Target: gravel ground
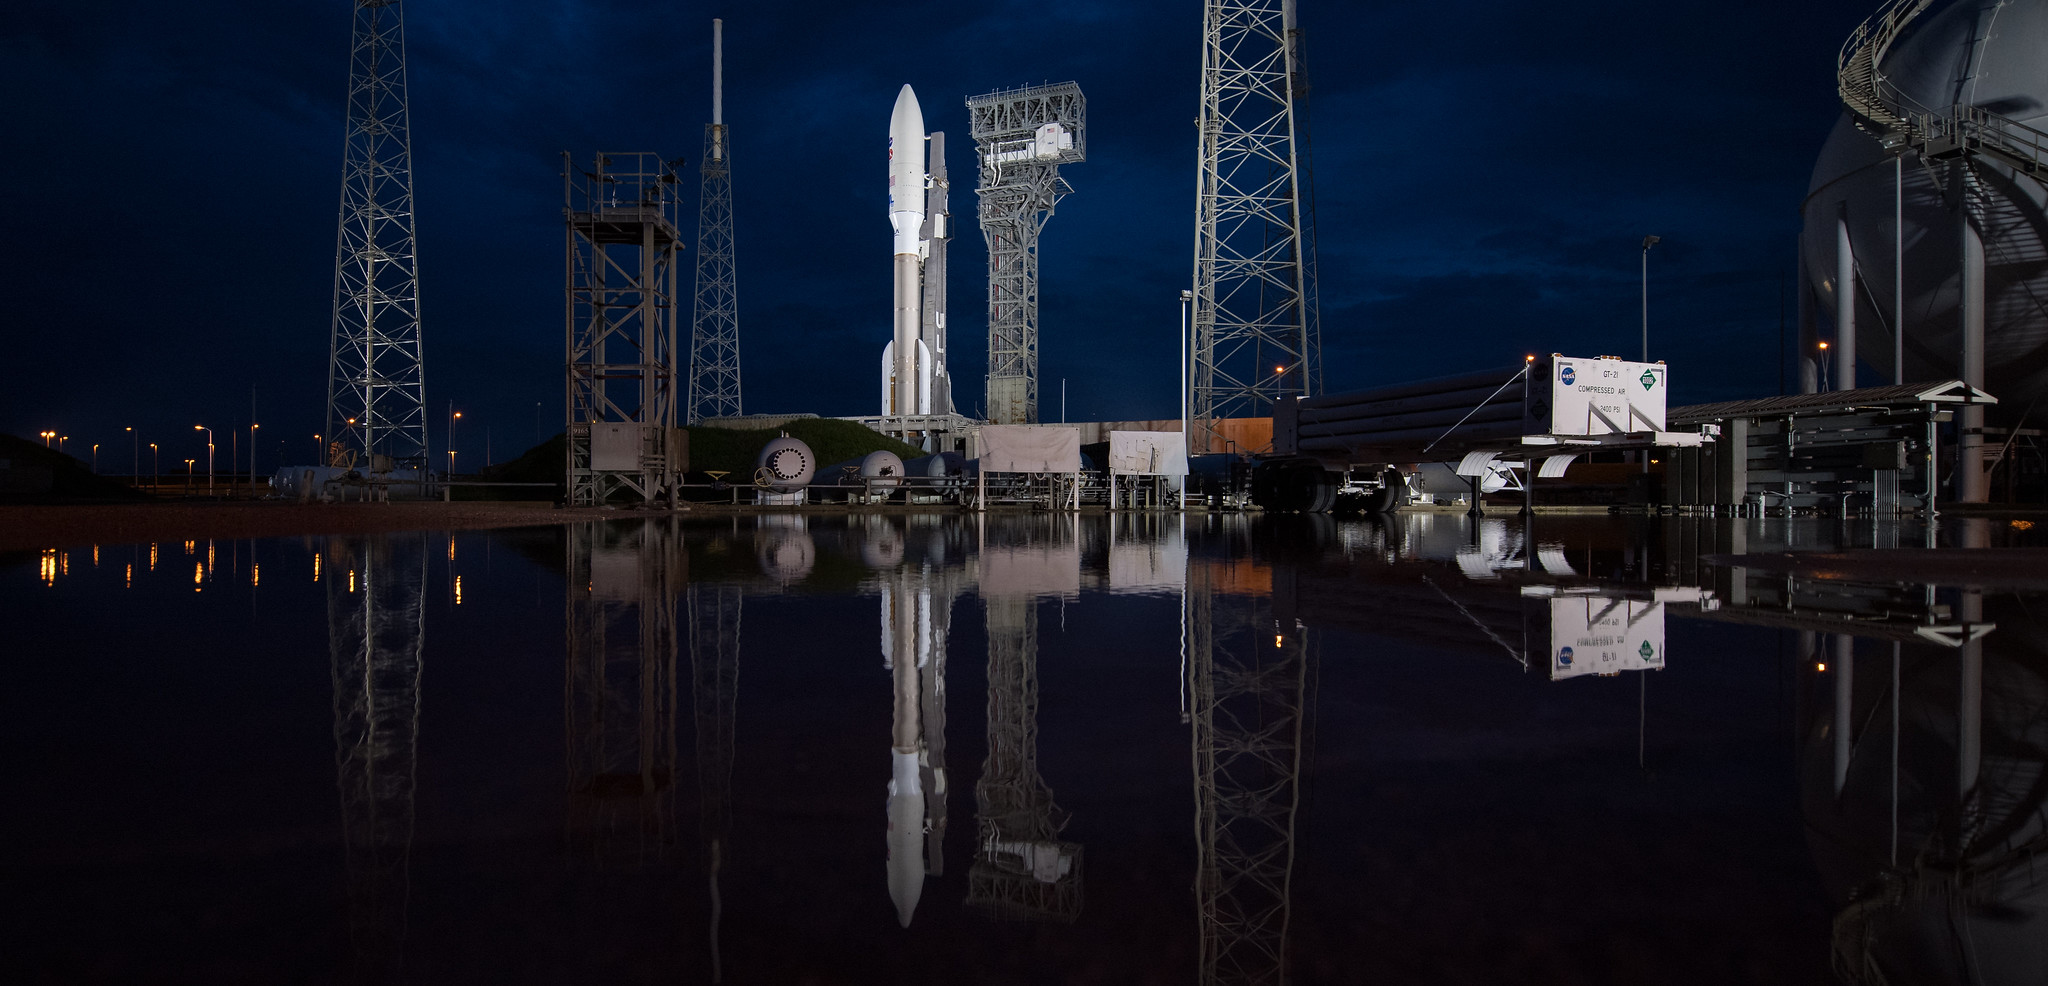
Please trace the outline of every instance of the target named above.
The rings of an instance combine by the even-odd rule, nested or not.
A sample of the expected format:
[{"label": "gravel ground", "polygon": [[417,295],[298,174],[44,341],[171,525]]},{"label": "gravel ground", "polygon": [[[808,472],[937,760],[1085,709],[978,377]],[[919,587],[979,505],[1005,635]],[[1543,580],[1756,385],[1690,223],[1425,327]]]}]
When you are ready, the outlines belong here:
[{"label": "gravel ground", "polygon": [[76,505],[0,505],[0,552],[158,541],[233,539],[320,534],[357,534],[407,530],[467,530],[559,524],[576,520],[630,517],[631,510],[559,509],[545,502],[410,502],[333,504],[249,501],[211,503],[157,503]]}]

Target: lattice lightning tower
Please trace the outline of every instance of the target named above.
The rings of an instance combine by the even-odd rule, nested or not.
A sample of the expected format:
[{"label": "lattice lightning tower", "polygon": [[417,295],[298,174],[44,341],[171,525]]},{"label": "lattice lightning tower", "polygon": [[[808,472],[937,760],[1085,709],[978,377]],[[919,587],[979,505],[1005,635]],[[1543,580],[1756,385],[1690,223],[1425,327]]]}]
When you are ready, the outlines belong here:
[{"label": "lattice lightning tower", "polygon": [[1036,423],[1038,419],[1038,239],[1058,200],[1072,191],[1059,174],[1059,165],[1085,161],[1085,99],[1076,83],[1068,83],[996,92],[966,100],[980,164],[979,215],[988,250],[989,278],[987,417],[996,424]]},{"label": "lattice lightning tower", "polygon": [[692,425],[705,418],[742,415],[737,319],[731,177],[727,129],[722,120],[722,20],[713,19],[713,120],[705,128],[705,149],[702,161],[690,377],[686,421]]},{"label": "lattice lightning tower", "polygon": [[1298,163],[1298,41],[1293,0],[1208,0],[1205,7],[1192,326],[1192,416],[1205,424],[1191,440],[1198,450],[1215,448],[1214,419],[1265,415],[1281,399],[1320,391],[1320,350],[1310,277],[1313,267],[1303,210],[1303,168]]},{"label": "lattice lightning tower", "polygon": [[394,465],[426,466],[427,442],[402,13],[397,0],[355,0],[344,161],[339,211],[326,430],[329,464],[376,464],[371,455],[390,456]]}]

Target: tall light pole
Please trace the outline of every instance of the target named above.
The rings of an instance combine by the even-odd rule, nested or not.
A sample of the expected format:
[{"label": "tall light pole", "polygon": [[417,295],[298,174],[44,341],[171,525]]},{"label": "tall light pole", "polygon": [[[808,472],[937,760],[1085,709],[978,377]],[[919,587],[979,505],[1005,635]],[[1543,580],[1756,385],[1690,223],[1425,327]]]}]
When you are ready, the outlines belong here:
[{"label": "tall light pole", "polygon": [[133,459],[131,477],[131,482],[139,480],[139,435],[132,426],[123,429],[130,433],[133,446]]},{"label": "tall light pole", "polygon": [[41,437],[45,440],[46,449],[50,447],[51,440],[56,437],[57,432],[46,430],[39,433],[39,437]]},{"label": "tall light pole", "polygon": [[1189,412],[1188,395],[1190,371],[1188,359],[1188,336],[1187,327],[1189,310],[1194,297],[1192,290],[1182,289],[1180,293],[1181,310],[1179,379],[1180,391],[1181,433],[1183,440],[1183,455],[1188,451],[1189,429]]},{"label": "tall light pole", "polygon": [[315,465],[323,465],[327,464],[323,460],[325,449],[322,443],[322,435],[315,433],[313,436],[316,446]]},{"label": "tall light pole", "polygon": [[1648,340],[1647,293],[1647,255],[1650,249],[1661,240],[1661,236],[1649,235],[1642,240],[1642,258],[1641,262],[1642,274],[1642,362],[1649,363]]},{"label": "tall light pole", "polygon": [[151,443],[153,459],[152,484],[153,492],[155,492],[154,488],[160,484],[160,452],[157,443]]},{"label": "tall light pole", "polygon": [[184,460],[188,468],[188,474],[187,491],[189,496],[192,486],[193,465],[196,459],[189,459]]},{"label": "tall light pole", "polygon": [[[214,437],[210,428],[202,425],[195,425],[195,430],[206,431],[208,439],[207,445],[208,453],[209,478],[208,491],[210,497],[213,493],[214,485]],[[188,465],[188,475],[190,470]]]},{"label": "tall light pole", "polygon": [[253,497],[256,477],[256,455],[257,451],[256,432],[260,425],[252,422],[250,427],[251,435],[251,456],[249,462],[249,480],[251,493]]},{"label": "tall light pole", "polygon": [[93,443],[91,447],[91,471],[97,475],[97,449],[101,443]]}]

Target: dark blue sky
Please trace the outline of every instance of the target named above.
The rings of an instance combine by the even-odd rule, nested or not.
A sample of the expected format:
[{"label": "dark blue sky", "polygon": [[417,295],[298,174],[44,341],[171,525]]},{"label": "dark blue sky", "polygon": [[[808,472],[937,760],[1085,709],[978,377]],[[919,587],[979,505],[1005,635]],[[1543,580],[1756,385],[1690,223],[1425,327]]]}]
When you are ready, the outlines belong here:
[{"label": "dark blue sky", "polygon": [[[1063,377],[1072,420],[1174,416],[1178,293],[1190,280],[1200,33],[1199,3],[717,4],[406,0],[428,395],[437,418],[451,398],[466,413],[457,448],[479,462],[488,425],[498,459],[534,440],[536,401],[552,434],[561,421],[563,328],[560,152],[651,150],[696,161],[709,111],[709,18],[726,16],[727,120],[733,132],[744,398],[749,412],[869,413],[891,304],[883,145],[894,91],[906,81],[918,90],[929,128],[949,132],[956,220],[951,344],[958,391],[970,411],[981,394],[985,283],[963,98],[992,89],[1074,79],[1089,97],[1089,160],[1064,171],[1074,189],[1042,236],[1042,409],[1055,420]],[[1798,209],[1817,149],[1836,116],[1833,56],[1875,1],[1706,6],[1639,3],[1392,5],[1305,0],[1327,385],[1339,389],[1511,363],[1525,352],[1636,353],[1641,236],[1665,237],[1650,259],[1652,356],[1672,363],[1673,399],[1684,403],[1776,392],[1781,280],[1791,282]],[[349,16],[346,0],[284,4],[223,0],[202,7],[82,0],[15,10],[0,26],[0,75],[8,100],[0,268],[6,293],[0,431],[62,430],[81,457],[95,440],[126,451],[128,424],[177,459],[205,450],[191,423],[226,427],[247,425],[253,385],[267,472],[283,440],[294,461],[309,458],[323,414]]]}]

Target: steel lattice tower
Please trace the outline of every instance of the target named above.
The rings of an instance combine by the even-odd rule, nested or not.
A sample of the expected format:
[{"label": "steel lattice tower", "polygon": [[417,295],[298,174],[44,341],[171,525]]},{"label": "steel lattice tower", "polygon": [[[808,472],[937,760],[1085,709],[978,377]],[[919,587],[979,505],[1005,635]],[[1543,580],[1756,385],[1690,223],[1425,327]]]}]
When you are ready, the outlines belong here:
[{"label": "steel lattice tower", "polygon": [[375,464],[370,455],[390,456],[394,465],[427,466],[427,441],[402,12],[397,0],[354,0],[345,149],[339,211],[326,430],[329,464]]},{"label": "steel lattice tower", "polygon": [[[1199,865],[1196,882],[1201,983],[1287,983],[1286,943],[1291,910],[1291,885],[1311,668],[1307,631],[1273,610],[1271,589],[1263,596],[1225,588],[1246,581],[1241,571],[1233,577],[1229,561],[1217,560],[1207,565],[1191,564],[1185,606],[1189,650],[1192,739]],[[1249,558],[1236,563],[1250,570]]]},{"label": "steel lattice tower", "polygon": [[1204,424],[1190,442],[1200,450],[1214,450],[1213,420],[1269,414],[1277,400],[1313,395],[1320,390],[1320,352],[1308,245],[1298,142],[1297,97],[1301,94],[1293,0],[1209,0],[1205,5],[1192,324],[1192,417]]},{"label": "steel lattice tower", "polygon": [[979,215],[988,251],[989,273],[987,418],[998,424],[1035,423],[1038,419],[1038,239],[1057,202],[1072,190],[1059,175],[1059,166],[1086,160],[1085,98],[1076,83],[1069,83],[996,92],[966,100],[979,161]]},{"label": "steel lattice tower", "polygon": [[742,415],[731,180],[728,134],[722,118],[722,20],[714,19],[712,122],[705,127],[705,148],[702,161],[690,376],[686,421],[692,425],[705,418]]},{"label": "steel lattice tower", "polygon": [[352,938],[364,975],[373,979],[387,979],[401,966],[409,886],[409,853],[413,841],[428,535],[414,533],[329,541],[326,550],[326,594],[334,710],[335,757],[347,862]]},{"label": "steel lattice tower", "polygon": [[684,452],[676,424],[680,404],[677,323],[678,179],[671,163],[652,153],[597,153],[588,169],[578,169],[565,153],[567,400],[567,488],[571,506],[599,506],[620,492],[648,502],[672,496]]}]

